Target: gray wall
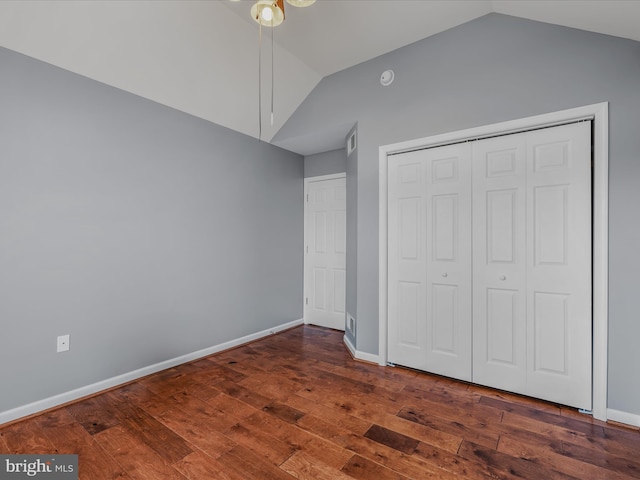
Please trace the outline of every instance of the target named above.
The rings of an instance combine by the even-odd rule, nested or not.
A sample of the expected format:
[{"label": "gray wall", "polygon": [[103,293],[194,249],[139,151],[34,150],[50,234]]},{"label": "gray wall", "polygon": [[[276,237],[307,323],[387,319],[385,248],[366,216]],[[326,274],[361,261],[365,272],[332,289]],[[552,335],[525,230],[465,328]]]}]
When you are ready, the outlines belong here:
[{"label": "gray wall", "polygon": [[[0,339],[0,412],[298,319],[302,318],[303,226],[303,158],[232,131],[7,50],[0,48]],[[55,354],[57,335],[71,334],[71,351]]]},{"label": "gray wall", "polygon": [[346,172],[347,153],[345,149],[341,149],[310,155],[304,156],[304,177],[311,177],[342,173]]},{"label": "gray wall", "polygon": [[[609,367],[608,404],[610,408],[640,415],[640,351],[637,347],[640,329],[637,301],[640,265],[640,224],[636,210],[640,202],[640,72],[640,43],[628,40],[496,14],[491,14],[323,79],[278,134],[277,141],[297,137],[328,124],[341,124],[355,118],[358,122],[359,150],[357,165],[357,344],[359,350],[375,354],[378,350],[378,147],[385,144],[607,101],[610,105],[610,144]],[[396,81],[389,87],[381,87],[378,80],[381,72],[390,68],[396,71]]]}]

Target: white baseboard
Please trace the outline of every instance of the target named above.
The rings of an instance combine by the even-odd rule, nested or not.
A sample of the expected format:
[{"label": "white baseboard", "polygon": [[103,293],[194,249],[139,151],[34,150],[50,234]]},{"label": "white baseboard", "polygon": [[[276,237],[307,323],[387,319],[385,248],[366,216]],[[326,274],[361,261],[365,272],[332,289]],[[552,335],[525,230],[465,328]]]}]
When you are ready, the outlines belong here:
[{"label": "white baseboard", "polygon": [[303,324],[303,319],[299,319],[217,345],[158,363],[82,387],[18,407],[0,413],[0,426],[5,423],[38,413],[97,393],[135,380],[151,374],[232,348],[254,341]]},{"label": "white baseboard", "polygon": [[356,350],[355,348],[349,339],[345,334],[343,337],[343,341],[350,353],[352,357],[356,358]]},{"label": "white baseboard", "polygon": [[616,410],[612,409],[607,409],[607,419],[610,420],[626,424],[631,426],[640,427],[640,415]]},{"label": "white baseboard", "polygon": [[379,364],[379,359],[378,355],[368,354],[370,353],[363,352],[356,350],[354,346],[351,342],[346,335],[343,337],[343,341],[353,357],[356,359],[371,363]]}]

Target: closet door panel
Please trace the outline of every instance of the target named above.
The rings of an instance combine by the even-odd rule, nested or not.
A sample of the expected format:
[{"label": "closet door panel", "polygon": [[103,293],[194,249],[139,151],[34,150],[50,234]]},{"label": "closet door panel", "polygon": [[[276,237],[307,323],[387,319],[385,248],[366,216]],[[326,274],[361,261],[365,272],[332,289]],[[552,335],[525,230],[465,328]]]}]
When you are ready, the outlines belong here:
[{"label": "closet door panel", "polygon": [[422,370],[427,370],[426,356],[427,348],[425,254],[426,219],[425,204],[425,161],[420,151],[392,156],[389,160],[388,196],[388,361]]},{"label": "closet door panel", "polygon": [[521,393],[526,390],[526,300],[525,245],[526,223],[525,141],[523,135],[511,135],[475,142],[473,146],[473,232],[474,238],[473,261],[473,382]]},{"label": "closet door panel", "polygon": [[388,358],[390,362],[465,380],[471,380],[471,207],[470,146],[466,144],[456,145],[395,155],[389,159],[388,191],[389,195],[389,243]]},{"label": "closet door panel", "polygon": [[388,360],[394,363],[589,410],[591,406],[592,372],[592,269],[590,122],[584,122],[395,155],[389,158],[388,193],[388,259]]},{"label": "closet door panel", "polygon": [[528,216],[531,224],[527,247],[527,280],[528,288],[527,313],[528,395],[591,410],[592,360],[591,180],[590,122],[583,122],[527,133],[527,190]]},{"label": "closet door panel", "polygon": [[467,143],[424,150],[426,180],[425,199],[426,209],[426,288],[427,316],[427,365],[430,372],[465,380],[471,381],[472,305],[471,296],[471,148]]}]

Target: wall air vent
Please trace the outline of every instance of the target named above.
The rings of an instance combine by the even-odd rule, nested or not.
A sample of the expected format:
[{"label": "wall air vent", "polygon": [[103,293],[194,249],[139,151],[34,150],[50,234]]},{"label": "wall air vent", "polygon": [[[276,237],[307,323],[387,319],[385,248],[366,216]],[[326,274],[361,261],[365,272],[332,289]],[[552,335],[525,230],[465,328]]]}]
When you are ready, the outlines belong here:
[{"label": "wall air vent", "polygon": [[355,337],[356,331],[356,322],[354,317],[348,313],[347,314],[347,328],[350,333]]},{"label": "wall air vent", "polygon": [[348,136],[347,145],[347,155],[350,156],[353,151],[357,148],[357,138],[355,129],[349,137]]}]

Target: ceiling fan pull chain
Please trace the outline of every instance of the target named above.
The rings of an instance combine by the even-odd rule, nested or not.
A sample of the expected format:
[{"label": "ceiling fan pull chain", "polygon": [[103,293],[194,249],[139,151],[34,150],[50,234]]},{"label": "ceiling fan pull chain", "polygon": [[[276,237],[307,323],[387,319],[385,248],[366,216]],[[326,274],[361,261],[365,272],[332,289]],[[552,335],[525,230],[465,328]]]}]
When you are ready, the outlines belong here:
[{"label": "ceiling fan pull chain", "polygon": [[258,140],[261,141],[262,126],[261,105],[261,82],[262,84],[261,77],[261,70],[262,70],[261,66],[262,38],[262,25],[263,24],[259,23],[259,60],[258,91],[259,104],[258,113],[259,120],[258,124],[259,128],[259,133]]},{"label": "ceiling fan pull chain", "polygon": [[[271,123],[271,126],[273,126],[274,120],[274,41],[275,29],[272,28],[271,35],[271,93],[271,115],[270,119]],[[273,28],[273,18],[272,20],[272,26]]]}]

